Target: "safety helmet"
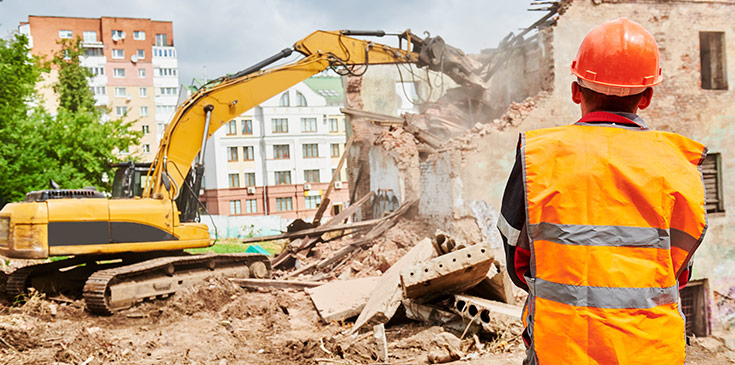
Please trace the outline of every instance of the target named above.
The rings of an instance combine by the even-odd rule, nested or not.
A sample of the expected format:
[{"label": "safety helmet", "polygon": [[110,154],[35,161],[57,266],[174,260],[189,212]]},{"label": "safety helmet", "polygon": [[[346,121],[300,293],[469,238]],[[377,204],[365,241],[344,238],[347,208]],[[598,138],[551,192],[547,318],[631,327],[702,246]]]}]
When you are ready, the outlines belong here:
[{"label": "safety helmet", "polygon": [[641,25],[624,17],[619,19],[601,24],[589,32],[581,43],[576,57],[571,66],[572,73],[578,77],[580,85],[606,95],[624,96],[638,94],[647,88],[661,83],[663,78],[659,62],[659,51],[654,37]]}]

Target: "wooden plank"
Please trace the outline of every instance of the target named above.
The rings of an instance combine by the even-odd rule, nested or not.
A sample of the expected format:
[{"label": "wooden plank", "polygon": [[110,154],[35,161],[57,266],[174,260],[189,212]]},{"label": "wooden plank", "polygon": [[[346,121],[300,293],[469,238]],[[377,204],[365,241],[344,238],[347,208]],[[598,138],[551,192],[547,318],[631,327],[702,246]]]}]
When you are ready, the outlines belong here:
[{"label": "wooden plank", "polygon": [[461,292],[476,285],[484,279],[494,262],[494,258],[489,247],[478,244],[443,255],[426,262],[422,262],[401,271],[400,276],[404,297],[428,299],[445,294]]},{"label": "wooden plank", "polygon": [[400,305],[403,298],[403,292],[400,285],[400,272],[405,269],[418,263],[426,261],[430,259],[436,254],[430,239],[426,238],[419,242],[384,273],[351,330],[350,333],[355,333],[362,327],[367,324],[372,324],[387,323],[392,317]]},{"label": "wooden plank", "polygon": [[322,320],[326,323],[343,320],[359,315],[369,298],[376,285],[379,281],[381,277],[369,277],[356,279],[333,281],[317,287],[304,289],[309,295],[316,309]]},{"label": "wooden plank", "polygon": [[399,122],[403,123],[405,121],[403,118],[390,115],[371,112],[349,108],[340,108],[340,112],[353,116],[358,117],[365,118],[377,121],[392,122]]},{"label": "wooden plank", "polygon": [[291,289],[302,289],[320,286],[326,284],[322,282],[310,281],[280,280],[278,279],[256,279],[250,278],[246,279],[234,278],[230,280],[244,288],[249,288],[253,289],[262,288]]},{"label": "wooden plank", "polygon": [[331,226],[326,227],[322,226],[315,228],[298,231],[299,232],[286,233],[278,235],[255,237],[240,240],[240,243],[244,244],[292,238],[302,238],[307,236],[320,235],[324,233],[342,230],[369,228],[381,222],[384,218],[376,219]]},{"label": "wooden plank", "polygon": [[319,222],[326,209],[329,204],[329,196],[333,188],[336,181],[337,177],[341,175],[341,171],[349,151],[353,142],[355,138],[354,133],[348,140],[339,162],[336,169],[337,173],[336,174],[332,174],[332,178],[329,185],[326,190],[322,196],[322,203],[316,213],[314,218],[312,222]]}]

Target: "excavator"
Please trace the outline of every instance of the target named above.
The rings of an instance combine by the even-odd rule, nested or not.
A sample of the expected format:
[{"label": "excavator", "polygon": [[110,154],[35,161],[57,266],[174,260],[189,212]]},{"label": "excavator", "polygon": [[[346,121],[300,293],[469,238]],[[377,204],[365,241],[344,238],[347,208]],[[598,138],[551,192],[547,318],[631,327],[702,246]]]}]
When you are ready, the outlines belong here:
[{"label": "excavator", "polygon": [[[271,268],[267,256],[249,253],[229,254],[188,254],[185,249],[208,247],[213,244],[207,225],[199,222],[200,203],[199,198],[204,170],[204,153],[207,139],[228,121],[311,76],[330,68],[342,74],[364,72],[369,65],[388,64],[411,64],[444,73],[459,84],[481,86],[484,82],[473,73],[472,65],[461,50],[445,44],[441,37],[418,37],[409,30],[389,35],[382,31],[317,31],[271,57],[237,73],[221,77],[206,84],[178,106],[162,137],[156,156],[151,164],[117,163],[111,198],[93,188],[44,190],[27,193],[24,201],[8,204],[0,211],[0,255],[15,259],[52,259],[15,270],[7,276],[6,295],[16,297],[32,287],[47,292],[83,298],[89,311],[96,314],[109,315],[144,300],[168,297],[183,288],[214,274],[262,278],[271,277]],[[397,48],[354,37],[380,37],[397,36],[399,43]],[[304,56],[282,66],[267,67],[290,56],[294,51]]]}]

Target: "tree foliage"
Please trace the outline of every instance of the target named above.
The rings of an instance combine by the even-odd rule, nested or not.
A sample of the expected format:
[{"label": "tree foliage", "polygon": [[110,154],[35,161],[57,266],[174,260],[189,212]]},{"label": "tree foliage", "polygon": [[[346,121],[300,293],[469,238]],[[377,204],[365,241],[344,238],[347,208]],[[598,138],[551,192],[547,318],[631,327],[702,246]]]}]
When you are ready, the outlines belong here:
[{"label": "tree foliage", "polygon": [[[103,121],[106,110],[97,108],[87,81],[91,74],[87,68],[81,66],[79,56],[84,53],[79,40],[62,43],[62,49],[47,64],[30,55],[27,37],[18,34],[7,40],[0,39],[0,179],[0,207],[7,202],[22,200],[27,191],[48,189],[49,179],[53,179],[63,188],[80,188],[93,185],[99,189],[109,189],[111,183],[102,181],[103,173],[113,176],[109,164],[121,161],[113,152],[117,150],[127,150],[130,145],[137,144],[141,134],[130,129],[132,122],[126,122],[121,119]],[[59,77],[52,89],[58,94],[59,106],[55,115],[41,107],[34,89],[43,72],[47,72],[51,68],[57,69]]]}]

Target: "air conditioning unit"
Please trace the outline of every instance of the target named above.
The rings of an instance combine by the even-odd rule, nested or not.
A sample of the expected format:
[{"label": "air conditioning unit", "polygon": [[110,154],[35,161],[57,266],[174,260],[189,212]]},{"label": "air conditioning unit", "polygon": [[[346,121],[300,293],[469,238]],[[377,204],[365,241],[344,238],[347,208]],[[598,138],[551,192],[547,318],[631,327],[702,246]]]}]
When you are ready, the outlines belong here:
[{"label": "air conditioning unit", "polygon": [[251,186],[249,187],[247,187],[247,193],[251,195],[256,193],[256,191],[255,187]]},{"label": "air conditioning unit", "polygon": [[335,189],[341,189],[342,187],[342,181],[335,181],[334,186]]},{"label": "air conditioning unit", "polygon": [[304,190],[306,191],[311,190],[312,186],[311,188],[311,184],[307,184],[309,183],[305,184],[304,185]]}]

